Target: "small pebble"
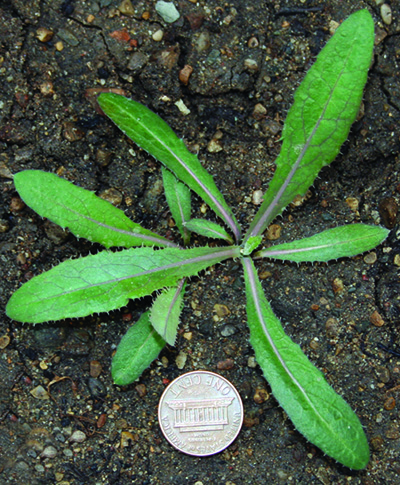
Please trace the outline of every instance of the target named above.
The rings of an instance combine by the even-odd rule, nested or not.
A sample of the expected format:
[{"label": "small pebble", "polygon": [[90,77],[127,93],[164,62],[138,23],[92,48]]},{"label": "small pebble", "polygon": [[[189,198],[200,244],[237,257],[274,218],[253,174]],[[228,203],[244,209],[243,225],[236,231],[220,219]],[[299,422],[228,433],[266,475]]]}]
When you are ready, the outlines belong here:
[{"label": "small pebble", "polygon": [[117,190],[118,189],[112,188],[110,188],[105,190],[99,194],[99,197],[109,202],[113,205],[117,207],[118,206],[122,203],[123,197],[122,193]]},{"label": "small pebble", "polygon": [[80,140],[84,138],[85,134],[85,132],[79,128],[72,122],[64,122],[63,125],[63,135],[66,140],[70,142],[75,142]]},{"label": "small pebble", "polygon": [[102,413],[99,417],[96,423],[96,427],[99,429],[101,429],[105,424],[107,420],[107,415],[104,413]]},{"label": "small pebble", "polygon": [[193,71],[193,67],[189,65],[186,65],[180,70],[179,75],[179,80],[184,86],[188,85],[189,81],[189,79]]},{"label": "small pebble", "polygon": [[195,42],[194,46],[197,52],[201,53],[209,49],[211,45],[210,38],[210,34],[207,32],[203,32],[195,39],[194,43]]},{"label": "small pebble", "polygon": [[255,205],[260,205],[263,201],[263,196],[264,194],[262,190],[255,190],[252,195],[252,203]]},{"label": "small pebble", "polygon": [[85,441],[86,440],[86,436],[85,433],[79,430],[75,430],[71,436],[70,435],[69,441],[72,442],[80,443]]},{"label": "small pebble", "polygon": [[22,210],[25,206],[25,204],[20,197],[12,197],[10,205],[10,210],[13,212],[18,212]]},{"label": "small pebble", "polygon": [[374,264],[377,260],[377,256],[375,252],[371,252],[367,254],[366,254],[363,259],[365,263],[370,265]]},{"label": "small pebble", "polygon": [[325,325],[326,333],[329,338],[333,338],[337,336],[339,332],[340,328],[339,322],[338,322],[336,318],[331,317],[326,321]]},{"label": "small pebble", "polygon": [[166,2],[162,0],[159,0],[156,4],[155,8],[157,12],[162,18],[165,22],[170,23],[172,23],[179,19],[180,15],[174,4],[171,2]]},{"label": "small pebble", "polygon": [[390,25],[392,22],[392,11],[390,5],[383,3],[380,8],[381,17],[383,21],[386,25]]},{"label": "small pebble", "polygon": [[64,47],[64,45],[62,41],[58,41],[57,43],[56,41],[55,47],[58,52],[59,52],[63,51]]},{"label": "small pebble", "polygon": [[57,454],[58,453],[56,449],[52,446],[47,446],[43,451],[40,456],[43,458],[54,458]]},{"label": "small pebble", "polygon": [[94,378],[98,378],[101,373],[102,369],[102,366],[99,361],[93,360],[91,361],[90,362],[90,376]]},{"label": "small pebble", "polygon": [[280,238],[282,229],[280,225],[277,224],[273,224],[269,226],[267,230],[266,237],[269,240],[276,240]]},{"label": "small pebble", "polygon": [[147,392],[146,386],[143,384],[139,384],[135,386],[135,388],[140,398],[142,398],[146,396]]},{"label": "small pebble", "polygon": [[54,88],[53,83],[49,81],[45,81],[44,83],[40,84],[39,88],[42,95],[47,98],[48,97],[52,97],[54,94]]},{"label": "small pebble", "polygon": [[396,266],[400,267],[400,254],[396,254],[394,257],[394,261],[393,261]]},{"label": "small pebble", "polygon": [[237,331],[236,327],[230,324],[226,324],[221,328],[220,332],[222,336],[227,337],[231,336],[237,333]]},{"label": "small pebble", "polygon": [[231,313],[229,309],[226,305],[222,304],[215,304],[213,308],[213,310],[218,316],[219,317],[224,317],[230,314]]},{"label": "small pebble", "polygon": [[235,365],[233,359],[227,358],[229,359],[227,359],[223,361],[219,361],[217,364],[217,369],[220,370],[228,370],[232,369]]},{"label": "small pebble", "polygon": [[340,24],[337,22],[333,20],[332,19],[329,23],[329,31],[332,36],[336,31]]},{"label": "small pebble", "polygon": [[180,99],[174,103],[178,108],[181,113],[186,116],[187,115],[190,113],[190,109],[186,106],[182,99]]},{"label": "small pebble", "polygon": [[9,345],[10,341],[10,337],[8,335],[4,335],[0,337],[0,349],[2,350],[6,348]]},{"label": "small pebble", "polygon": [[207,148],[208,152],[213,153],[217,153],[223,150],[223,148],[219,140],[213,139],[208,143]]},{"label": "small pebble", "polygon": [[267,114],[267,110],[261,103],[257,103],[254,107],[252,115],[256,120],[260,120],[265,118]]},{"label": "small pebble", "polygon": [[257,38],[253,36],[254,37],[250,37],[247,44],[249,48],[255,48],[259,46],[259,42]]},{"label": "small pebble", "polygon": [[134,435],[131,432],[127,431],[122,431],[121,434],[121,439],[120,444],[121,442],[121,448],[126,448],[132,446],[136,440]]},{"label": "small pebble", "polygon": [[257,388],[253,397],[254,401],[258,404],[261,404],[265,402],[269,399],[270,396],[268,392],[265,388]]},{"label": "small pebble", "polygon": [[44,27],[39,27],[36,32],[36,38],[41,42],[45,43],[51,40],[54,35],[54,32]]},{"label": "small pebble", "polygon": [[251,72],[257,72],[258,70],[259,69],[258,64],[255,60],[251,59],[245,59],[244,64],[244,68]]},{"label": "small pebble", "polygon": [[189,341],[192,340],[193,336],[193,333],[191,332],[184,332],[183,334],[183,338],[184,338]]},{"label": "small pebble", "polygon": [[133,17],[135,13],[134,7],[133,6],[131,0],[123,0],[121,4],[119,5],[118,10],[123,14],[130,17]]},{"label": "small pebble", "polygon": [[164,36],[163,30],[160,29],[158,30],[152,34],[152,39],[157,42],[160,42],[163,38],[163,34]]},{"label": "small pebble", "polygon": [[256,356],[250,356],[248,359],[247,363],[248,367],[252,368],[256,368],[257,367],[257,363],[255,357]]},{"label": "small pebble", "polygon": [[334,292],[335,293],[339,293],[343,291],[344,287],[343,281],[339,278],[335,278],[332,283],[332,288]]},{"label": "small pebble", "polygon": [[357,198],[352,197],[348,197],[345,201],[349,208],[353,211],[357,211],[359,207],[359,202]]},{"label": "small pebble", "polygon": [[179,370],[183,369],[186,363],[187,359],[187,355],[185,352],[181,351],[180,351],[175,360],[176,365]]},{"label": "small pebble", "polygon": [[43,387],[39,385],[30,391],[31,395],[35,398],[41,400],[46,400],[50,399],[50,395],[49,394]]},{"label": "small pebble", "polygon": [[375,310],[370,316],[370,321],[374,326],[379,327],[383,326],[385,322],[381,316],[378,311]]},{"label": "small pebble", "polygon": [[396,222],[396,218],[398,213],[398,205],[396,201],[393,197],[388,197],[381,200],[378,207],[379,213],[381,217],[386,228],[390,229],[393,228]]}]

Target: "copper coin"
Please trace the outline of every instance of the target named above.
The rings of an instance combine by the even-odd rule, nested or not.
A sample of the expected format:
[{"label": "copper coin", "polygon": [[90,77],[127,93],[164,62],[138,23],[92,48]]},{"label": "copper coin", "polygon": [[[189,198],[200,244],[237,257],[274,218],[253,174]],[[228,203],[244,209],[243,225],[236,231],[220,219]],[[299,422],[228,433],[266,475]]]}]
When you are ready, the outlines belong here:
[{"label": "copper coin", "polygon": [[217,374],[207,371],[194,371],[182,375],[169,384],[163,393],[159,402],[158,417],[161,429],[166,439],[177,449],[187,454],[195,456],[208,456],[221,452],[235,440],[241,428],[243,421],[243,406],[240,396],[235,388],[229,381]]}]

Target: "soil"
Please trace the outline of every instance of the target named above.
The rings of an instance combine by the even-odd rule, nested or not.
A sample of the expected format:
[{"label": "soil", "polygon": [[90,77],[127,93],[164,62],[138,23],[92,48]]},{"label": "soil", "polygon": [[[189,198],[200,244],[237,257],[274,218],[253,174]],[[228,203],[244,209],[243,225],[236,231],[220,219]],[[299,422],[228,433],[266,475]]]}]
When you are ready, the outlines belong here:
[{"label": "soil", "polygon": [[[51,484],[243,484],[274,483],[397,484],[400,471],[400,346],[398,330],[400,309],[398,268],[400,247],[396,203],[400,199],[399,161],[400,133],[400,3],[391,0],[392,23],[383,23],[378,1],[345,0],[209,1],[175,0],[181,18],[168,24],[155,11],[155,1],[0,0],[0,108],[1,241],[0,402],[0,483]],[[392,229],[387,241],[370,254],[326,264],[304,265],[258,262],[265,292],[286,330],[358,414],[371,444],[371,461],[366,469],[357,473],[337,464],[304,439],[296,430],[272,396],[248,342],[242,277],[237,262],[223,263],[190,282],[177,347],[167,347],[136,383],[123,389],[112,384],[110,373],[111,357],[125,331],[149,305],[150,299],[134,301],[119,311],[71,321],[32,326],[10,321],[3,310],[11,294],[25,281],[64,260],[101,249],[75,237],[38,216],[21,202],[12,182],[12,174],[28,168],[54,172],[117,203],[125,213],[148,228],[178,240],[163,196],[159,164],[124,137],[94,106],[94,94],[103,88],[118,88],[160,114],[200,157],[245,228],[254,214],[253,192],[267,189],[277,155],[282,124],[296,89],[335,25],[360,8],[368,8],[376,23],[376,47],[361,112],[336,162],[322,171],[305,202],[286,211],[276,223],[282,227],[279,241],[287,241],[334,226],[355,221],[384,224]],[[198,368],[219,372],[238,388],[245,406],[245,424],[237,440],[225,452],[208,458],[195,458],[176,451],[164,439],[157,423],[157,403],[167,383],[182,373]],[[184,352],[187,356],[185,366],[179,370],[175,359]],[[179,72],[188,64],[194,69],[189,79]],[[184,115],[175,104],[181,99],[190,112]],[[194,213],[200,214],[201,201],[194,199]],[[216,304],[225,306],[221,318],[215,313]]]}]

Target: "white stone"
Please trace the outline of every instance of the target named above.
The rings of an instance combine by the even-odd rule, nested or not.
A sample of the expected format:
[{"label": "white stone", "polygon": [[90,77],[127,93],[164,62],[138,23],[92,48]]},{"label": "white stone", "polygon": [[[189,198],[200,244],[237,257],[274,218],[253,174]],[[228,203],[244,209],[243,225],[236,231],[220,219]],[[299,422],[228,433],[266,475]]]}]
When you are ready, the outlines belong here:
[{"label": "white stone", "polygon": [[159,0],[156,4],[155,8],[158,14],[162,17],[164,21],[168,23],[172,23],[179,19],[180,15],[174,4],[171,2],[166,2],[162,0]]}]

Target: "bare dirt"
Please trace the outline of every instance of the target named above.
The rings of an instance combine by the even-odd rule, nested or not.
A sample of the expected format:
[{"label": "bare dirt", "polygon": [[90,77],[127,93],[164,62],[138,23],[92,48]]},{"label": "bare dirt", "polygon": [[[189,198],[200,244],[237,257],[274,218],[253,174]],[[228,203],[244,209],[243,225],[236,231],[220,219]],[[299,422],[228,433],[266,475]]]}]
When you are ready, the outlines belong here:
[{"label": "bare dirt", "polygon": [[[246,484],[273,483],[397,484],[400,471],[400,431],[399,256],[399,231],[395,204],[399,202],[400,92],[400,5],[392,0],[392,23],[384,24],[376,0],[274,1],[254,2],[174,1],[181,18],[169,25],[155,12],[155,1],[116,1],[0,0],[0,198],[0,304],[0,483],[53,484]],[[100,88],[118,88],[160,114],[199,156],[245,227],[257,210],[251,199],[254,191],[267,188],[277,155],[282,124],[296,89],[335,25],[360,8],[368,8],[376,23],[376,48],[361,112],[338,159],[322,172],[303,205],[288,210],[276,223],[282,227],[279,241],[287,241],[347,222],[381,223],[391,228],[390,237],[368,258],[362,256],[329,264],[299,265],[258,262],[265,292],[288,332],[360,417],[371,446],[371,460],[365,471],[353,472],[339,465],[305,440],[296,430],[272,396],[259,368],[255,365],[247,331],[241,273],[237,262],[227,262],[192,280],[187,295],[180,335],[175,348],[167,347],[137,383],[122,389],[113,384],[110,375],[111,357],[122,335],[149,305],[150,299],[131,302],[123,310],[72,321],[33,326],[10,321],[3,312],[9,296],[25,281],[64,260],[101,249],[60,230],[23,205],[14,188],[11,174],[30,168],[54,172],[113,201],[134,220],[159,233],[177,238],[163,195],[159,165],[125,138],[112,124],[95,110],[92,97]],[[225,452],[208,458],[189,457],[173,449],[164,439],[157,422],[157,403],[167,383],[183,372],[198,369],[217,371],[237,386],[245,405],[245,424],[237,440]],[[184,369],[178,369],[175,358],[183,352],[187,357]],[[191,113],[183,114],[174,103],[181,99]],[[188,80],[180,71],[188,64],[194,69]],[[226,305],[225,316],[218,317],[215,305]],[[200,211],[201,201],[195,201],[195,211]]]}]

